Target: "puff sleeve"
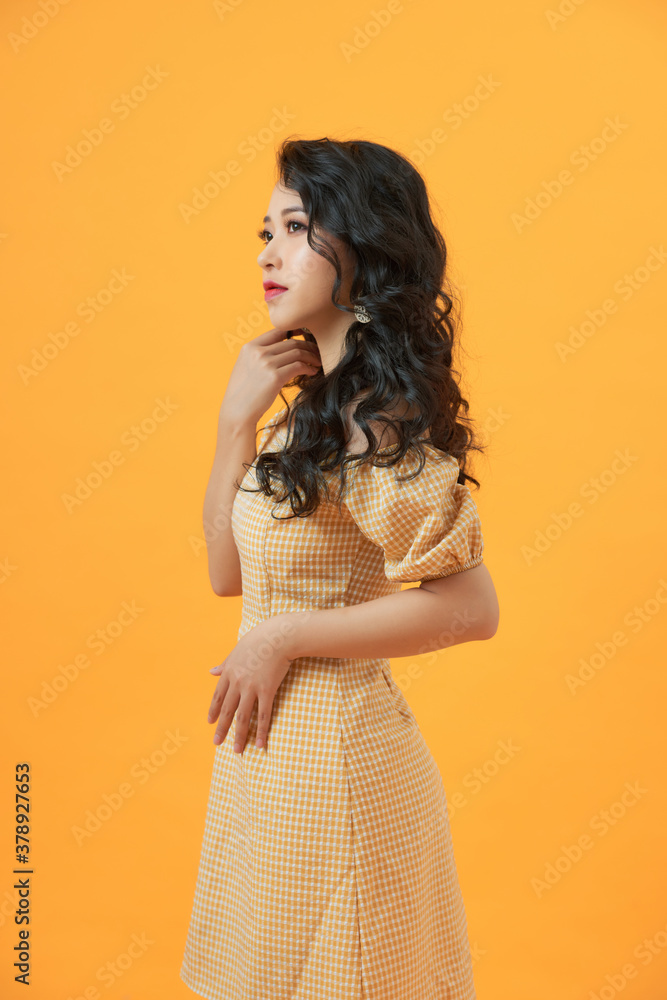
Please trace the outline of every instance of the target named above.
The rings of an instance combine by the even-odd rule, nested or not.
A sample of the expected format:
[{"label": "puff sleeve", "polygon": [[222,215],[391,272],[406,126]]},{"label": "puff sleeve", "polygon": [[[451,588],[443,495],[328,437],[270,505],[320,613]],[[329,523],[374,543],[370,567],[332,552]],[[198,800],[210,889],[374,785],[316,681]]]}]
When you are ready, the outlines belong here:
[{"label": "puff sleeve", "polygon": [[392,467],[379,467],[368,464],[350,468],[350,484],[344,499],[345,506],[363,534],[384,551],[385,577],[394,582],[418,582],[444,577],[479,565],[483,560],[484,542],[477,508],[468,486],[458,483],[459,465],[453,456],[444,454],[429,443],[424,443],[425,465],[417,477],[407,481],[398,479],[419,469],[419,456],[409,453]]}]

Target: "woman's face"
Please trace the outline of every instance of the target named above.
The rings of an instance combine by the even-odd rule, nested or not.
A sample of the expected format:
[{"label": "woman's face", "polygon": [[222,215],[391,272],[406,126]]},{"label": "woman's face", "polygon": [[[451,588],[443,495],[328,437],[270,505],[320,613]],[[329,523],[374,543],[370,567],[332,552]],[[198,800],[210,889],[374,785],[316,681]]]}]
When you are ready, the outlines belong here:
[{"label": "woman's face", "polygon": [[[315,334],[331,328],[332,323],[339,327],[342,320],[347,327],[355,316],[343,313],[334,306],[331,299],[335,270],[332,264],[309,246],[307,239],[308,218],[298,191],[275,184],[261,231],[266,243],[257,259],[262,271],[262,281],[275,283],[286,290],[278,292],[265,292],[271,322],[276,329],[291,330],[306,326]],[[326,234],[322,234],[338,254],[343,272],[340,302],[350,306],[349,291],[354,267],[351,253],[341,241]]]}]

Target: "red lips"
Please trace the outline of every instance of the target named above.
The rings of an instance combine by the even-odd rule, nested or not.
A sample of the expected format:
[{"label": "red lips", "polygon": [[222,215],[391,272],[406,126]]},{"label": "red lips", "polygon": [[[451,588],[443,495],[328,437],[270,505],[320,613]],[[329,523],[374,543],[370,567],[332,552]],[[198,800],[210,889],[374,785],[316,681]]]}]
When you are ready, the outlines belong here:
[{"label": "red lips", "polygon": [[280,285],[272,281],[266,281],[262,284],[265,291],[266,291],[272,288],[279,288],[283,290],[287,290],[285,286]]}]

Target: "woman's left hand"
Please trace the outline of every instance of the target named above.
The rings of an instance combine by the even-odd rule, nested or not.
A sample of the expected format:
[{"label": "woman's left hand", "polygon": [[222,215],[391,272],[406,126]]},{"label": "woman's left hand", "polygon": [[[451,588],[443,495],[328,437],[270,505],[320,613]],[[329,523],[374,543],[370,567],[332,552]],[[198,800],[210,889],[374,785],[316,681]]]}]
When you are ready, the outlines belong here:
[{"label": "woman's left hand", "polygon": [[225,739],[236,712],[236,724],[234,751],[241,753],[246,745],[250,719],[256,701],[258,705],[256,747],[265,746],[272,713],[274,697],[292,662],[285,653],[285,636],[290,629],[285,627],[280,615],[263,622],[246,632],[223,662],[209,671],[220,677],[209,708],[208,721],[212,724],[219,716],[219,722],[214,737],[214,743],[221,744]]}]

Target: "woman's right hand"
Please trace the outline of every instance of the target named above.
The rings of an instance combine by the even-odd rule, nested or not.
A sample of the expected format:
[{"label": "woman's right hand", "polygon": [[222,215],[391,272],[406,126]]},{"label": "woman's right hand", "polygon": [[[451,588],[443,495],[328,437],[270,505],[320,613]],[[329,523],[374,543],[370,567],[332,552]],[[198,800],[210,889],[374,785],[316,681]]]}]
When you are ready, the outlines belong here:
[{"label": "woman's right hand", "polygon": [[282,387],[299,375],[316,373],[322,364],[317,344],[310,341],[286,338],[286,331],[274,328],[255,337],[242,346],[231,373],[221,408],[221,415],[229,421],[256,424],[272,404]]}]

